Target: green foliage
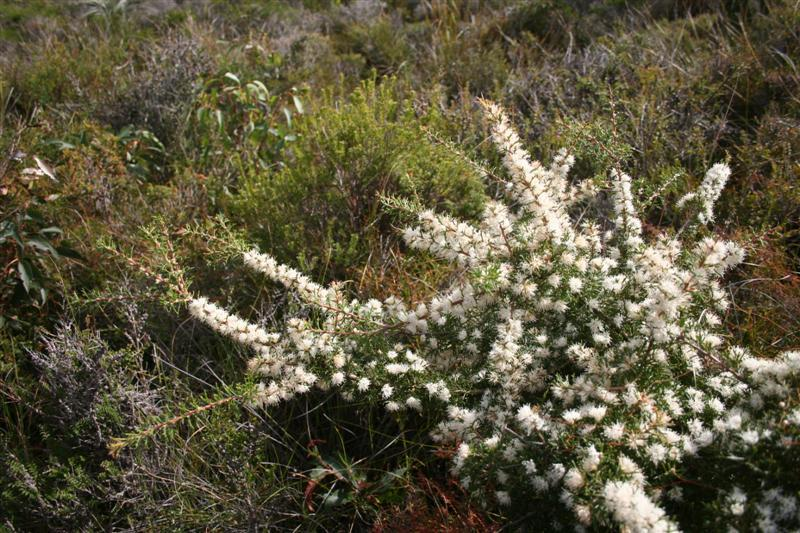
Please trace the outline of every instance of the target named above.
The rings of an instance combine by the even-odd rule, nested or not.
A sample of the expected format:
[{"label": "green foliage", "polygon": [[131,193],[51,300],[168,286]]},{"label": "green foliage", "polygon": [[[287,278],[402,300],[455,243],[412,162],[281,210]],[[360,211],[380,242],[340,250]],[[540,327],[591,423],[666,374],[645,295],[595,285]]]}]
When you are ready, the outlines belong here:
[{"label": "green foliage", "polygon": [[136,4],[141,2],[141,0],[79,0],[78,4],[82,7],[84,11],[83,15],[89,17],[94,16],[98,16],[104,19],[109,19],[116,16],[122,16],[130,9],[134,8]]},{"label": "green foliage", "polygon": [[[37,212],[29,209],[0,221],[0,244],[6,252],[3,259],[8,266],[4,277],[3,300],[15,305],[21,305],[21,288],[27,296],[42,305],[48,301],[48,291],[45,270],[48,259],[61,259],[61,253],[72,251],[66,247],[54,246],[51,240],[64,232],[56,226],[46,226]],[[3,325],[8,318],[4,315],[0,320]],[[16,273],[11,273],[10,268],[15,266]]]},{"label": "green foliage", "polygon": [[146,179],[153,175],[160,175],[164,173],[163,162],[166,156],[166,151],[163,143],[151,132],[147,130],[136,130],[131,127],[125,127],[118,135],[118,139],[124,153],[124,158],[127,170],[133,175],[143,179]]},{"label": "green foliage", "polygon": [[317,266],[318,271],[334,278],[361,271],[370,262],[388,264],[396,247],[391,221],[382,215],[380,198],[384,195],[403,195],[426,201],[445,211],[469,218],[478,216],[484,199],[481,183],[473,168],[457,154],[430,139],[426,131],[440,129],[444,118],[432,107],[418,117],[412,105],[413,95],[405,94],[398,83],[388,80],[381,85],[368,81],[341,102],[336,101],[333,93],[326,94],[312,113],[297,123],[298,139],[284,168],[272,173],[247,174],[243,179],[240,193],[231,200],[231,213],[248,226],[252,236],[266,248],[291,261],[303,254],[303,262]]},{"label": "green foliage", "polygon": [[[3,405],[3,424],[0,428],[0,441],[3,445],[0,455],[2,489],[0,497],[4,518],[26,529],[69,529],[81,524],[109,525],[117,519],[109,512],[113,495],[119,488],[117,467],[106,460],[105,441],[128,426],[135,413],[154,408],[153,397],[142,380],[142,354],[133,350],[113,350],[95,335],[63,323],[57,332],[42,339],[45,348],[40,352],[24,348],[3,336],[0,340],[3,346],[4,392],[9,401]],[[138,398],[138,405],[129,401]]]},{"label": "green foliage", "polygon": [[28,36],[29,30],[35,29],[37,21],[52,19],[64,14],[66,6],[61,3],[55,3],[48,0],[31,0],[24,2],[19,2],[15,0],[1,0],[0,5],[0,40],[19,41]]},{"label": "green foliage", "polygon": [[398,24],[386,16],[380,15],[374,19],[347,24],[342,24],[341,29],[333,43],[340,53],[353,53],[361,56],[365,59],[363,74],[368,75],[370,71],[374,70],[383,75],[389,75],[397,72],[406,62],[411,53],[411,48],[407,38]]},{"label": "green foliage", "polygon": [[[9,325],[17,329],[36,322],[37,315],[44,315],[51,291],[62,292],[56,280],[63,259],[81,257],[63,237],[64,231],[56,224],[48,211],[51,203],[58,201],[60,194],[53,192],[51,184],[59,182],[53,168],[38,156],[27,157],[24,153],[17,150],[19,143],[27,139],[25,135],[29,126],[27,122],[19,121],[7,139],[0,138],[0,147],[6,158],[0,164],[0,172],[10,178],[0,186],[3,203],[0,207],[0,296],[0,329]],[[21,169],[26,161],[33,165]]]},{"label": "green foliage", "polygon": [[3,76],[16,93],[15,107],[27,113],[36,107],[52,105],[69,101],[83,100],[84,106],[97,105],[98,101],[106,95],[110,81],[114,79],[114,67],[125,61],[129,51],[124,47],[116,46],[109,42],[101,40],[92,40],[91,46],[73,35],[60,39],[54,38],[43,41],[36,55],[24,56],[9,68],[4,69]]},{"label": "green foliage", "polygon": [[194,162],[201,171],[212,174],[216,179],[217,185],[225,187],[235,185],[235,176],[240,173],[257,173],[267,171],[274,166],[280,165],[283,151],[287,145],[295,140],[293,117],[304,112],[301,96],[295,87],[286,95],[272,94],[265,84],[260,80],[242,81],[235,73],[227,72],[222,77],[209,80],[197,100],[192,125],[191,147],[198,154]]}]

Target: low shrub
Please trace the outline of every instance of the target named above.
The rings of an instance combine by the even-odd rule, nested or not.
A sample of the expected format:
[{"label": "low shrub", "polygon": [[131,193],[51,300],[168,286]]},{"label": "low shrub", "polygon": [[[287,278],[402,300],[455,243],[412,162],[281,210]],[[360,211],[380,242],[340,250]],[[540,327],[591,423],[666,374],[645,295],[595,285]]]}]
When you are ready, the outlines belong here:
[{"label": "low shrub", "polygon": [[63,322],[52,333],[42,337],[43,350],[26,350],[6,337],[0,337],[3,348],[4,395],[10,400],[3,404],[4,419],[0,431],[0,482],[0,506],[5,520],[25,529],[73,530],[90,524],[105,529],[120,520],[111,512],[115,494],[124,487],[117,466],[108,460],[106,444],[111,437],[127,430],[137,422],[160,413],[158,392],[150,386],[150,379],[143,370],[143,352],[132,347],[115,351],[95,333],[80,330],[74,323]]},{"label": "low shrub", "polygon": [[[365,2],[361,1],[342,9],[340,15],[341,19],[334,23],[339,30],[334,35],[333,43],[340,54],[357,54],[364,58],[364,76],[374,70],[383,75],[394,74],[410,59],[412,50],[398,18],[381,13],[380,2]],[[355,14],[357,6],[362,6],[367,16]]]},{"label": "low shrub", "polygon": [[[13,133],[7,138],[0,137],[0,151],[3,155],[0,172],[6,179],[0,187],[3,204],[0,208],[0,261],[3,265],[0,271],[0,329],[9,326],[18,329],[37,324],[39,318],[47,315],[47,305],[52,299],[52,293],[60,294],[63,290],[57,280],[64,259],[80,257],[64,238],[64,230],[60,227],[62,220],[56,219],[50,211],[51,204],[59,199],[58,188],[53,186],[59,181],[53,169],[43,156],[25,153],[17,149],[21,142],[29,140],[32,120],[16,122]],[[0,134],[5,125],[0,121]],[[6,118],[0,114],[0,120]]]},{"label": "low shrub", "polygon": [[148,50],[148,54],[136,73],[127,82],[126,86],[99,113],[117,132],[128,126],[149,131],[170,149],[178,149],[177,144],[184,134],[194,98],[201,88],[200,77],[211,69],[211,64],[200,43],[189,38],[174,36],[163,41],[153,50]]},{"label": "low shrub", "polygon": [[[194,168],[212,178],[212,185],[215,189],[236,190],[240,185],[241,175],[258,174],[283,165],[285,147],[296,139],[296,132],[292,122],[296,114],[302,114],[304,109],[299,91],[294,88],[284,93],[272,91],[260,80],[243,80],[231,71],[221,76],[209,79],[198,97],[189,123],[191,131],[184,143],[190,147]],[[280,62],[277,56],[269,56],[276,62]]]},{"label": "low shrub", "polygon": [[[558,524],[602,531],[639,518],[624,529],[656,529],[669,521],[687,529],[790,530],[796,528],[798,387],[790,351],[800,346],[800,5],[794,0],[470,1],[436,0],[0,0],[0,323],[0,530],[157,529],[448,531],[510,529],[551,530]],[[566,172],[565,145],[574,159],[568,176],[580,176],[581,201],[556,195],[574,239],[529,239],[537,219],[520,201],[519,183],[541,184]],[[537,180],[503,167],[505,152],[488,143],[475,94],[513,107],[521,140],[541,160],[558,164],[533,168]],[[186,305],[197,293],[218,304],[280,340],[248,366],[254,348],[191,319]],[[696,282],[703,244],[735,253],[722,237],[746,248],[744,263]],[[614,208],[617,190],[634,201],[643,242],[628,245]],[[274,267],[281,283],[267,283],[242,258],[254,244],[297,271]],[[266,408],[246,403],[282,389],[294,375],[307,395]],[[334,301],[322,309],[282,283],[315,287],[333,279]],[[682,333],[661,343],[651,325],[655,303]],[[710,213],[711,180],[721,177],[721,160],[733,171]],[[594,249],[567,248],[591,231],[585,220],[600,228]],[[630,173],[630,195],[611,170]],[[509,392],[521,375],[531,386]]]},{"label": "low shrub", "polygon": [[293,261],[302,255],[304,263],[333,279],[362,276],[366,266],[397,272],[399,251],[389,217],[382,214],[381,197],[393,195],[409,196],[434,205],[450,213],[469,218],[477,216],[484,200],[482,187],[473,167],[445,146],[429,139],[425,129],[435,130],[440,127],[441,116],[433,106],[417,118],[410,97],[404,95],[399,84],[388,81],[380,85],[369,81],[353,92],[344,103],[336,104],[332,94],[327,94],[317,109],[296,123],[297,137],[284,168],[274,173],[251,173],[243,177],[240,192],[229,202],[235,219],[245,224],[256,241],[286,261]]}]

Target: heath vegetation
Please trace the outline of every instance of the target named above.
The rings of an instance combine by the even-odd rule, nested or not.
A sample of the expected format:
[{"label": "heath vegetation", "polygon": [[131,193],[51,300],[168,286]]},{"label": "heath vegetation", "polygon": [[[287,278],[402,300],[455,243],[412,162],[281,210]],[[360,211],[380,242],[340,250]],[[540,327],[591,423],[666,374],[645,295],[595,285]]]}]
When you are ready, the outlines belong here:
[{"label": "heath vegetation", "polygon": [[0,527],[4,530],[257,530],[492,531],[496,530],[781,531],[800,529],[800,132],[800,5],[791,1],[614,1],[142,0],[0,1]]}]

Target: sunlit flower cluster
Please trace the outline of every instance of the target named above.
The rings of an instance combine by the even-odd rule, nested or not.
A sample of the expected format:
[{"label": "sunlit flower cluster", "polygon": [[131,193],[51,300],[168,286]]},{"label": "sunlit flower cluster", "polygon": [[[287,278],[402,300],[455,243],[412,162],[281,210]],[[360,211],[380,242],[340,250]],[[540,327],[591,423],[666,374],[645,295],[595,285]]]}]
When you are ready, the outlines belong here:
[{"label": "sunlit flower cluster", "polygon": [[[268,406],[315,388],[338,387],[345,398],[382,406],[392,416],[412,416],[421,411],[440,420],[431,438],[452,454],[452,472],[475,496],[504,506],[537,504],[549,526],[620,527],[625,531],[676,531],[679,523],[669,512],[689,500],[684,492],[705,484],[709,499],[730,510],[721,517],[738,528],[752,525],[767,530],[800,525],[795,487],[781,487],[766,474],[757,483],[759,495],[717,480],[713,469],[734,465],[743,470],[749,453],[781,458],[798,448],[800,352],[789,352],[768,360],[727,342],[722,317],[730,303],[720,278],[744,259],[739,245],[710,236],[686,243],[674,232],[648,238],[644,236],[632,177],[610,170],[605,188],[570,183],[568,176],[574,159],[563,150],[548,167],[530,158],[504,111],[493,103],[481,102],[508,174],[504,201],[491,201],[475,225],[427,210],[418,213],[418,223],[402,232],[407,244],[456,265],[452,282],[428,302],[405,303],[397,298],[348,302],[340,289],[321,286],[256,250],[245,255],[245,264],[298,294],[312,310],[287,319],[282,333],[269,333],[199,297],[189,306],[193,315],[224,335],[255,350],[250,369],[263,378],[253,403]],[[693,197],[700,199],[698,221],[710,222],[714,204],[731,172],[725,164],[714,165]],[[714,482],[688,481],[680,475],[684,464],[707,468]],[[599,211],[610,200],[611,210],[588,221],[582,214]],[[596,210],[578,210],[580,202],[596,202]]]},{"label": "sunlit flower cluster", "polygon": [[702,223],[713,221],[714,217],[713,208],[727,182],[731,172],[729,167],[722,163],[717,163],[708,170],[698,190],[683,196],[678,202],[678,206],[681,207],[691,201],[698,201],[700,209],[697,215],[698,220]]}]

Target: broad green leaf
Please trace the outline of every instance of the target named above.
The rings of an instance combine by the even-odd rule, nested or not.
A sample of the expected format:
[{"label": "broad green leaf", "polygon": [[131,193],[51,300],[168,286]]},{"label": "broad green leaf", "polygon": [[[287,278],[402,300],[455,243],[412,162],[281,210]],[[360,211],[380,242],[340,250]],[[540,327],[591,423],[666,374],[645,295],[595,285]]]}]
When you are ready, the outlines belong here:
[{"label": "broad green leaf", "polygon": [[61,256],[72,259],[82,260],[83,256],[77,251],[68,245],[62,243],[61,245],[56,247],[56,249]]},{"label": "broad green leaf", "polygon": [[30,293],[31,288],[33,288],[37,285],[34,279],[35,270],[28,260],[23,259],[18,262],[18,268],[19,277],[22,282],[26,292]]},{"label": "broad green leaf", "polygon": [[21,239],[20,239],[16,229],[16,226],[10,223],[6,222],[0,229],[0,244],[4,243],[10,237],[16,241],[21,244]]},{"label": "broad green leaf", "polygon": [[296,109],[299,115],[300,114],[304,114],[304,107],[301,100],[295,95],[293,95],[292,98]]},{"label": "broad green leaf", "polygon": [[54,181],[58,181],[58,180],[53,169],[37,156],[34,156],[33,158],[40,170],[45,173],[48,177]]},{"label": "broad green leaf", "polygon": [[333,473],[330,469],[322,467],[315,467],[310,471],[309,476],[313,481],[319,481],[323,479]]},{"label": "broad green leaf", "polygon": [[73,144],[62,140],[57,139],[53,139],[45,142],[44,144],[54,146],[61,150],[74,149],[77,147]]},{"label": "broad green leaf", "polygon": [[336,490],[331,492],[326,495],[322,502],[322,507],[333,507],[341,505],[347,502],[348,498],[339,490]]},{"label": "broad green leaf", "polygon": [[32,237],[26,240],[26,244],[32,247],[49,253],[58,259],[59,254],[52,244],[46,240],[36,237]]},{"label": "broad green leaf", "polygon": [[63,231],[61,228],[54,226],[50,226],[40,230],[39,233],[44,234],[50,235],[51,234],[63,235]]}]

